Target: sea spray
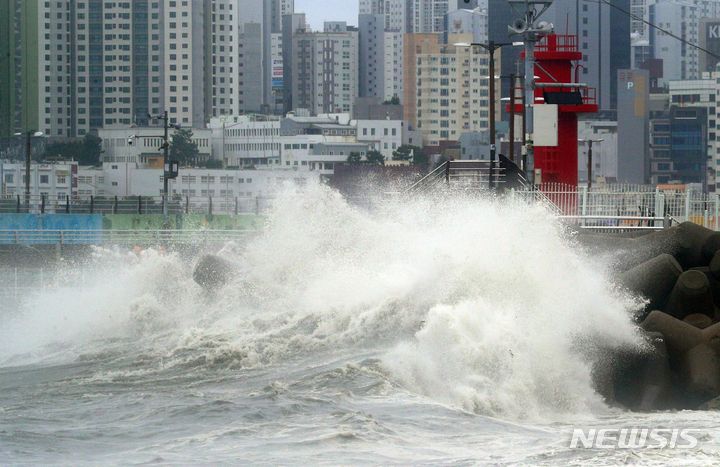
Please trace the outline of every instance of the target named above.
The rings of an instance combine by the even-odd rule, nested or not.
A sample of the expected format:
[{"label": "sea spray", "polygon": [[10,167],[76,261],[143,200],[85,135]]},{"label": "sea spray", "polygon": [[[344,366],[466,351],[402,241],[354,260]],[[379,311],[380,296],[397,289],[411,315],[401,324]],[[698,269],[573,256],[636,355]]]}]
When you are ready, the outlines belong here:
[{"label": "sea spray", "polygon": [[388,380],[408,390],[448,405],[485,414],[522,418],[560,411],[590,411],[602,405],[591,384],[592,355],[582,350],[584,345],[635,345],[637,338],[628,313],[633,304],[613,291],[601,270],[568,245],[558,224],[545,209],[497,200],[481,200],[474,196],[385,200],[373,211],[349,205],[337,192],[318,184],[299,190],[289,187],[278,196],[263,232],[243,246],[227,248],[223,256],[235,262],[241,270],[238,278],[210,298],[191,279],[191,266],[175,255],[149,251],[132,261],[114,253],[99,253],[94,263],[85,267],[94,274],[77,290],[46,291],[29,301],[26,313],[2,324],[0,358],[7,362],[22,354],[41,359],[64,348],[65,359],[101,351],[113,342],[113,348],[155,365],[158,371],[176,367],[191,371],[201,368],[262,368],[313,355],[371,353],[380,359]]}]

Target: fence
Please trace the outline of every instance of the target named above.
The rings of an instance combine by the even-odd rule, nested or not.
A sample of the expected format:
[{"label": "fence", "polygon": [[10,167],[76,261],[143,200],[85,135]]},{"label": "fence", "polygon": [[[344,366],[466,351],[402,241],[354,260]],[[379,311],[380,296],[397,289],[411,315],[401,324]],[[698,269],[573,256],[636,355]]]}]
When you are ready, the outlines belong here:
[{"label": "fence", "polygon": [[0,245],[10,245],[14,244],[29,245],[57,244],[64,245],[150,245],[183,244],[236,241],[245,239],[256,231],[250,230],[0,230]]},{"label": "fence", "polygon": [[[103,196],[73,197],[66,195],[59,198],[53,198],[43,195],[0,195],[0,213],[31,213],[40,214],[47,213],[58,214],[62,213],[101,214],[164,214],[165,197],[160,196],[155,197],[147,196],[109,197]],[[167,203],[167,214],[259,214],[265,212],[269,207],[272,201],[271,197],[191,197],[173,196]]]},{"label": "fence", "polygon": [[[720,230],[720,195],[689,190],[660,190],[648,185],[606,185],[589,188],[546,183],[538,189],[519,189],[512,192],[514,197],[544,204],[556,214],[571,220],[575,218],[584,225],[638,225],[642,223],[658,226],[662,224],[662,219],[668,216],[679,222],[688,220],[715,230]],[[65,197],[59,200],[45,196],[3,195],[0,199],[0,213],[66,213],[89,214],[163,214],[164,198],[139,196],[123,197],[108,197],[94,196],[82,198]],[[269,209],[273,201],[271,197],[234,198],[222,197],[174,197],[167,202],[167,214],[261,214]],[[371,205],[368,198],[362,205]],[[352,201],[358,203],[358,198]]]},{"label": "fence", "polygon": [[[675,190],[660,190],[648,185],[610,185],[590,188],[559,185],[543,185],[540,190],[545,198],[557,207],[557,214],[569,220],[576,219],[584,225],[603,226],[608,225],[662,226],[665,217],[669,217],[678,222],[690,221],[714,230],[720,230],[720,194]],[[539,191],[518,191],[513,195],[530,200],[537,200]]]}]

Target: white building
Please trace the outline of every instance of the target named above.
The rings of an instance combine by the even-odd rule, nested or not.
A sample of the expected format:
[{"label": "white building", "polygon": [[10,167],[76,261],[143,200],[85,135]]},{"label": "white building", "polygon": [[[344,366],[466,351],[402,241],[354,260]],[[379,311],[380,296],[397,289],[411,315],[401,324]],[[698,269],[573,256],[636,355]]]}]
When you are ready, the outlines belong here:
[{"label": "white building", "polygon": [[408,133],[406,121],[398,120],[359,120],[356,122],[357,128],[357,142],[367,144],[369,149],[379,151],[384,155],[386,160],[391,160],[393,152],[398,148],[404,144],[408,144]]},{"label": "white building", "polygon": [[[108,163],[122,163],[127,162],[135,164],[162,164],[163,154],[162,147],[164,130],[158,127],[130,127],[128,128],[104,129],[98,130],[98,135],[102,140],[102,161]],[[213,157],[212,146],[212,130],[192,128],[193,135],[192,139],[198,147],[200,160],[206,160]],[[175,130],[169,129],[169,138],[172,142],[172,136]]]},{"label": "white building", "polygon": [[[241,170],[185,168],[180,170],[179,178],[169,181],[169,191],[174,195],[192,198],[211,198],[221,200],[230,200],[236,198],[248,198],[272,196],[284,182],[291,182],[302,185],[312,180],[318,180],[319,172],[275,169],[271,170]],[[161,196],[163,187],[162,169],[158,169],[138,167],[133,164],[109,164],[103,169],[106,182],[105,191],[107,196]]]},{"label": "white building", "polygon": [[486,5],[484,8],[480,7],[473,9],[460,9],[449,12],[446,17],[446,36],[452,34],[472,34],[472,42],[477,43],[488,43],[488,10]]},{"label": "white building", "polygon": [[281,140],[280,135],[280,118],[251,115],[215,118],[210,120],[209,128],[212,132],[214,158],[222,160],[225,166],[241,167],[252,166],[258,167],[262,166],[279,165]]},{"label": "white building", "polygon": [[[57,163],[32,163],[30,169],[30,194],[34,200],[43,195],[47,201],[65,201],[67,197],[74,198],[78,193],[78,166],[77,162],[59,162]],[[0,161],[0,193],[7,196],[18,195],[24,196],[25,192],[25,183],[26,167],[24,162],[18,162]]]}]

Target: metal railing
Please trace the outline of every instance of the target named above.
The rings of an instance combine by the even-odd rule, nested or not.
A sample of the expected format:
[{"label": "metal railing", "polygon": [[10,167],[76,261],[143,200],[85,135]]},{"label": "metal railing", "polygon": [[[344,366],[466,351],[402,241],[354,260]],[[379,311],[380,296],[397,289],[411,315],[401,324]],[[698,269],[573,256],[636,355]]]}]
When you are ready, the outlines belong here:
[{"label": "metal railing", "polygon": [[206,230],[0,230],[0,245],[51,245],[55,244],[66,245],[154,245],[177,244],[191,244],[205,242],[220,242],[244,240],[257,231],[250,230],[211,230]]},{"label": "metal railing", "polygon": [[[164,214],[165,197],[137,196],[120,197],[116,196],[101,196],[71,197],[67,195],[59,198],[54,198],[43,195],[32,195],[28,198],[24,195],[0,195],[0,213],[75,214]],[[180,196],[173,196],[167,202],[167,214],[259,214],[266,211],[271,205],[273,198],[269,197],[230,197],[222,196],[216,197],[210,196],[202,197]]]},{"label": "metal railing", "polygon": [[599,186],[589,189],[584,186],[579,187],[556,184],[543,185],[540,189],[518,190],[513,195],[529,202],[537,201],[539,193],[556,207],[557,213],[570,219],[579,219],[583,225],[611,225],[611,221],[615,220],[617,224],[636,225],[641,221],[646,225],[661,225],[668,216],[677,222],[690,221],[711,229],[720,230],[720,195],[715,193],[704,193],[696,191],[668,190],[661,190],[649,185],[627,185],[623,184]]},{"label": "metal railing", "polygon": [[428,192],[441,186],[451,186],[455,188],[484,190],[489,189],[495,189],[505,183],[505,175],[506,169],[497,160],[494,164],[489,161],[481,160],[453,160],[443,162],[432,171],[416,182],[406,190],[406,193]]}]

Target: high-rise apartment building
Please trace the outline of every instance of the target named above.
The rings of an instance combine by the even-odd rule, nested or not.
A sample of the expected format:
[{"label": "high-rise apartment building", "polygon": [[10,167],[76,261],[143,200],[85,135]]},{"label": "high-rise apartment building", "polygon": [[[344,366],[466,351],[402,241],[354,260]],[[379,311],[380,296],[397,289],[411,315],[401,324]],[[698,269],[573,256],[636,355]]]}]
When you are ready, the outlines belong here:
[{"label": "high-rise apartment building", "polygon": [[38,45],[38,3],[24,0],[0,0],[0,137],[7,137],[19,132],[38,129]]},{"label": "high-rise apartment building", "polygon": [[359,39],[360,43],[359,56],[359,70],[360,76],[359,87],[360,97],[378,97],[384,100],[390,100],[394,97],[400,99],[402,95],[403,73],[403,33],[385,30],[386,23],[384,15],[360,14],[359,19]]},{"label": "high-rise apartment building", "polygon": [[358,78],[358,32],[356,28],[350,27],[344,22],[326,22],[323,32],[298,31],[293,35],[292,58],[292,108],[308,108],[313,114],[344,112],[352,112],[353,102],[359,91]]},{"label": "high-rise apartment building", "polygon": [[205,38],[205,25],[206,3],[187,0],[165,0],[164,21],[165,25],[163,33],[164,41],[165,68],[164,91],[165,103],[171,117],[175,122],[185,126],[202,127],[207,117],[205,101],[205,61],[206,57]]},{"label": "high-rise apartment building", "polygon": [[271,33],[282,33],[282,20],[283,16],[295,13],[294,12],[294,0],[267,0],[270,2],[271,16]]},{"label": "high-rise apartment building", "polygon": [[388,32],[399,32],[403,33],[407,31],[408,26],[407,17],[407,2],[404,0],[359,0],[359,15],[382,15],[384,19],[384,30]]},{"label": "high-rise apartment building", "polygon": [[407,19],[407,3],[403,0],[360,0],[359,7],[360,13],[358,22],[360,46],[359,66],[360,74],[360,83],[359,88],[361,97],[378,97],[384,100],[390,100],[395,97],[402,100],[403,90],[403,42],[404,34],[408,26]]},{"label": "high-rise apartment building", "polygon": [[283,63],[283,102],[284,112],[288,112],[293,109],[294,101],[293,97],[294,87],[294,77],[295,75],[293,59],[296,53],[294,49],[295,43],[294,39],[296,35],[309,31],[304,13],[294,13],[283,17],[282,32],[282,39],[283,47],[282,51]]},{"label": "high-rise apartment building", "polygon": [[434,33],[443,32],[445,27],[445,16],[450,10],[450,0],[408,0],[410,6],[409,11],[410,13],[407,19],[411,33]]},{"label": "high-rise apartment building", "polygon": [[[435,146],[444,140],[458,140],[463,133],[487,130],[489,126],[489,55],[485,49],[478,47],[467,47],[451,45],[439,45],[431,41],[416,41],[415,60],[415,121],[418,130],[422,132],[423,144]],[[469,42],[472,38],[472,34],[463,34],[450,37],[450,44]],[[501,62],[500,54],[496,52],[498,66]]]},{"label": "high-rise apartment building", "polygon": [[219,0],[211,0],[211,32],[205,35],[211,45],[211,58],[206,81],[211,90],[210,101],[213,116],[228,115],[238,115],[240,110],[239,87],[239,19],[239,5],[237,1]]},{"label": "high-rise apartment building", "polygon": [[442,34],[436,33],[428,33],[426,34],[406,34],[404,38],[403,65],[404,72],[403,93],[403,101],[404,120],[410,122],[413,126],[417,127],[417,108],[418,70],[417,65],[420,55],[435,54],[440,54],[442,39]]},{"label": "high-rise apartment building", "polygon": [[[0,4],[3,27],[0,42],[4,59],[0,64],[0,72],[8,84],[0,94],[0,105],[3,109],[2,132],[7,134],[26,127],[40,130],[50,137],[76,137],[95,129],[149,124],[148,114],[157,115],[167,109],[171,121],[186,126],[202,127],[211,116],[236,115],[242,111],[270,111],[275,109],[278,92],[273,93],[272,74],[282,73],[280,33],[283,14],[292,13],[293,0],[149,0],[115,1],[95,0],[63,2],[9,0]],[[22,119],[36,123],[23,124]]]},{"label": "high-rise apartment building", "polygon": [[283,17],[293,14],[294,0],[236,0],[239,10],[237,28],[239,32],[238,82],[239,106],[241,112],[261,112],[266,113],[275,111],[284,100],[279,90],[277,73],[283,69],[284,59],[278,59],[278,53],[282,55],[282,47],[285,42],[282,38]]},{"label": "high-rise apartment building", "polygon": [[221,2],[199,2],[188,0],[137,0],[130,2],[90,0],[84,2],[39,2],[38,112],[40,116],[39,129],[50,137],[80,137],[93,129],[148,124],[148,114],[157,114],[167,109],[172,121],[187,126],[202,126],[213,104],[207,102],[206,63],[212,53],[205,48],[215,44],[205,42],[206,20],[211,21],[211,13]]}]

